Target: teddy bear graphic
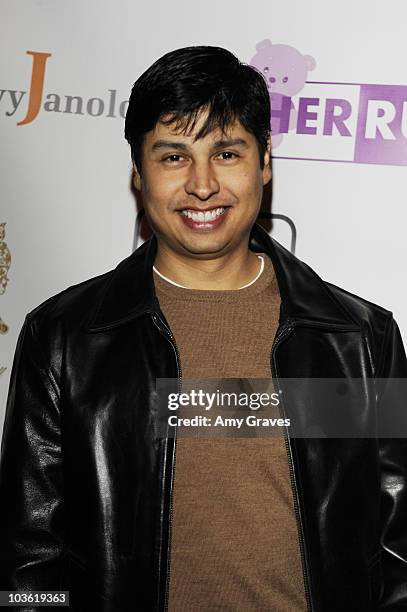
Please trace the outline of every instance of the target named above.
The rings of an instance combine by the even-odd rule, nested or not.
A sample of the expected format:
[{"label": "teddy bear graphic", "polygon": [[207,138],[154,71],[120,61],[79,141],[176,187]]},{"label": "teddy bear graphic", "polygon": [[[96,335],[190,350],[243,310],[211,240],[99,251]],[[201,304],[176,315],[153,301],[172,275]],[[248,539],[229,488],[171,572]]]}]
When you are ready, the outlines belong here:
[{"label": "teddy bear graphic", "polygon": [[271,123],[272,143],[274,149],[282,142],[283,134],[296,127],[297,121],[297,111],[291,98],[301,91],[307,80],[308,72],[315,69],[316,61],[312,56],[303,54],[293,47],[281,44],[273,44],[270,39],[266,39],[256,44],[256,53],[252,58],[249,63],[263,74],[269,90],[272,113]]}]

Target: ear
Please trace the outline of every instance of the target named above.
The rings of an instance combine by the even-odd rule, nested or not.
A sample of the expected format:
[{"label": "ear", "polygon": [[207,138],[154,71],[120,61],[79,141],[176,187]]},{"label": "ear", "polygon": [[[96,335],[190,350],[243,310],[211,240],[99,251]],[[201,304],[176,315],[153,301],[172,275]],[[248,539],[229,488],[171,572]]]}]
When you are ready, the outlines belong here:
[{"label": "ear", "polygon": [[134,161],[133,163],[133,184],[135,188],[139,191],[141,191],[141,176],[135,163]]},{"label": "ear", "polygon": [[316,62],[315,58],[310,55],[304,55],[304,59],[306,64],[307,70],[311,71],[315,69],[316,67]]},{"label": "ear", "polygon": [[259,51],[270,50],[273,45],[272,46],[272,41],[269,39],[265,39],[256,44],[256,51]]},{"label": "ear", "polygon": [[268,136],[267,142],[267,146],[264,155],[263,163],[264,162],[262,173],[263,173],[263,185],[266,185],[270,181],[272,177],[271,160],[271,135]]}]

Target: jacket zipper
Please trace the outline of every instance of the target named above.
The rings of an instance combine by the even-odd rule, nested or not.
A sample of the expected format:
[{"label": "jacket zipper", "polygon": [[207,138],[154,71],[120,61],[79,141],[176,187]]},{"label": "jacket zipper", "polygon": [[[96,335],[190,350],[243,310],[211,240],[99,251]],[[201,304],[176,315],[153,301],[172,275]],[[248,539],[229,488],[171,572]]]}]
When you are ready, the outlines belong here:
[{"label": "jacket zipper", "polygon": [[[182,373],[179,352],[173,335],[169,327],[168,327],[157,313],[153,313],[152,316],[153,321],[158,330],[167,337],[175,353],[178,376],[178,389],[181,393],[182,377]],[[170,498],[169,519],[168,552],[167,553],[166,581],[165,588],[164,605],[163,610],[168,611],[168,604],[170,580],[170,565],[171,543],[173,508],[173,484],[171,484]],[[177,427],[176,425],[174,428],[174,448],[171,475],[171,483],[173,483],[175,469],[176,457]]]},{"label": "jacket zipper", "polygon": [[[284,427],[284,438],[288,461],[290,477],[290,482],[293,495],[294,507],[295,514],[299,538],[305,593],[308,611],[312,612],[312,606],[310,594],[309,579],[305,556],[305,547],[303,530],[300,515],[295,475],[293,467],[291,449],[287,427]],[[152,313],[153,322],[160,332],[165,334],[173,348],[175,354],[178,373],[178,388],[181,393],[182,377],[179,352],[173,335],[171,331],[157,313]],[[165,593],[164,606],[164,611],[168,611],[168,605],[170,578],[170,562],[173,509],[173,486],[171,486],[169,520],[169,530],[167,564]],[[280,343],[288,337],[294,331],[294,325],[292,322],[287,327],[282,329],[279,334],[276,334],[271,351],[270,358],[272,365],[272,377],[276,382],[278,388],[277,370],[275,356],[275,352]],[[171,477],[173,482],[176,460],[177,426],[174,429],[174,450]]]},{"label": "jacket zipper", "polygon": [[[310,612],[313,610],[310,593],[310,581],[305,556],[305,545],[303,528],[300,514],[297,490],[295,474],[293,465],[291,448],[287,426],[284,426],[284,439],[288,461],[291,487],[293,496],[294,509],[298,532],[301,558],[305,593],[307,606],[307,610]],[[279,345],[284,340],[293,332],[295,325],[293,321],[287,321],[288,326],[282,329],[276,334],[271,351],[270,358],[272,369],[272,379],[276,381],[277,391],[281,391],[279,387],[277,373],[277,366],[275,356],[276,349]],[[282,406],[283,402],[280,400]],[[285,416],[285,412],[282,416]]]}]

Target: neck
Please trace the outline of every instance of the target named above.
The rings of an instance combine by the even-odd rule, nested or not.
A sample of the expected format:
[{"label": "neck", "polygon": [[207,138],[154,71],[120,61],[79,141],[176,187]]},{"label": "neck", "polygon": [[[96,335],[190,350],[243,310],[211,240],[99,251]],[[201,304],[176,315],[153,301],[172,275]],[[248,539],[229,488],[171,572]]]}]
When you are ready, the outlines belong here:
[{"label": "neck", "polygon": [[158,249],[154,264],[158,271],[176,283],[190,289],[209,290],[231,290],[238,289],[253,280],[259,270],[259,260],[255,253],[249,250],[247,246],[238,250],[210,259],[200,259],[184,256],[169,250],[158,243]]}]

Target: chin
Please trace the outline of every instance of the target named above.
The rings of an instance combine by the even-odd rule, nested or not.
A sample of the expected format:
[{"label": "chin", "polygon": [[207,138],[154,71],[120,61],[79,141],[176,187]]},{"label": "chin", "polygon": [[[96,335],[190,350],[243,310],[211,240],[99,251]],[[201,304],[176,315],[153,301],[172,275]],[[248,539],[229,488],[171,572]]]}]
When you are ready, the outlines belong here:
[{"label": "chin", "polygon": [[198,240],[192,243],[183,243],[181,244],[183,251],[194,256],[198,257],[211,256],[215,257],[221,253],[226,252],[230,243],[225,241],[209,241],[206,243],[201,243],[200,245]]}]

